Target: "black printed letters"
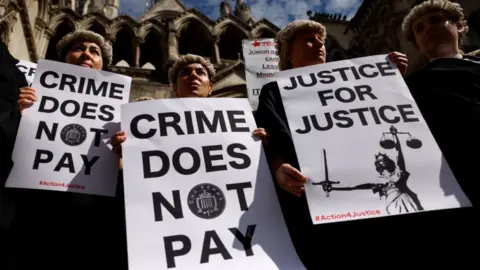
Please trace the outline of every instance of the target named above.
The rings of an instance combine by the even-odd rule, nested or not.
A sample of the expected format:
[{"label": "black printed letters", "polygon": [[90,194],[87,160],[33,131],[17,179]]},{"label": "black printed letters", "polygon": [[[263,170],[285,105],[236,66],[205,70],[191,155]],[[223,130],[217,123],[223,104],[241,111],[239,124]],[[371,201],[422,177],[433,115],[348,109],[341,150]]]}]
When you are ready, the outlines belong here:
[{"label": "black printed letters", "polygon": [[[199,260],[200,264],[208,263],[211,256],[219,256],[225,260],[234,259],[228,250],[228,245],[224,245],[225,240],[222,240],[215,230],[205,231],[202,246],[202,251]],[[177,258],[187,255],[192,250],[192,241],[187,235],[174,235],[170,236],[164,237],[164,244],[167,268],[173,268],[177,267],[176,257]],[[245,256],[253,256],[254,254],[252,248],[252,240],[254,236],[256,225],[254,224],[248,226],[244,234],[237,228],[233,227],[228,229],[241,244],[242,244],[245,251]],[[174,245],[179,248],[174,249]]]},{"label": "black printed letters", "polygon": [[[165,176],[169,171],[172,168],[178,173],[182,175],[191,175],[197,173],[200,169],[202,165],[202,159],[205,163],[205,172],[227,171],[229,165],[230,167],[239,170],[248,168],[251,163],[250,157],[241,151],[247,150],[244,145],[237,143],[228,145],[225,149],[222,145],[211,145],[202,147],[202,151],[198,151],[193,148],[187,147],[183,147],[178,149],[173,153],[169,155],[163,151],[159,150],[144,151],[142,154],[143,171],[144,178],[156,178]],[[188,159],[194,161],[187,165],[182,163],[181,159],[184,155],[188,157]],[[221,152],[226,152],[228,157],[233,160],[226,162],[222,162],[224,158],[224,153]],[[157,170],[153,170],[152,167],[161,167]]]},{"label": "black printed letters", "polygon": [[65,100],[60,103],[55,97],[49,96],[42,96],[39,107],[39,112],[44,113],[53,113],[59,111],[63,115],[69,117],[76,117],[78,118],[95,120],[97,118],[103,121],[108,122],[112,121],[114,117],[114,107],[107,104],[99,106],[99,105],[95,103],[85,102],[82,104],[75,100]]},{"label": "black printed letters", "polygon": [[285,90],[294,90],[299,87],[311,87],[326,84],[334,83],[340,80],[344,82],[348,81],[357,80],[364,78],[374,78],[380,76],[393,76],[397,74],[393,71],[393,67],[388,64],[388,62],[379,62],[381,63],[367,64],[359,66],[343,67],[330,70],[324,70],[317,73],[318,74],[312,73],[304,75],[295,76],[290,78],[291,84],[292,85],[284,87]]},{"label": "black printed letters", "polygon": [[321,107],[326,107],[340,105],[345,109],[339,109],[335,111],[329,111],[316,115],[315,114],[302,116],[303,127],[295,129],[295,132],[299,134],[305,134],[315,131],[326,131],[336,128],[349,128],[355,125],[367,126],[369,125],[392,124],[396,124],[400,122],[416,122],[421,121],[416,115],[412,104],[400,104],[396,105],[384,104],[377,106],[370,106],[345,108],[344,104],[356,104],[375,101],[378,103],[380,90],[373,89],[371,85],[363,84],[348,87],[338,85],[339,83],[334,87],[328,89],[325,85],[334,83],[339,81],[344,82],[368,78],[372,78],[397,75],[387,61],[379,63],[337,68],[308,74],[290,77],[290,85],[282,88],[286,90],[294,90],[300,87],[317,87],[316,92]]},{"label": "black printed letters", "polygon": [[42,73],[40,77],[40,83],[44,88],[48,89],[52,89],[56,88],[61,91],[66,91],[88,95],[100,96],[115,99],[122,100],[122,93],[125,86],[117,83],[103,81],[99,82],[89,78],[78,77],[74,75],[68,74],[59,74],[54,71],[47,71]]},{"label": "black printed letters", "polygon": [[[204,111],[185,111],[182,115],[176,112],[160,113],[156,115],[141,114],[134,117],[130,124],[130,129],[133,136],[139,139],[148,139],[156,136],[165,137],[173,134],[178,135],[187,135],[196,134],[215,133],[238,132],[250,132],[250,129],[245,125],[246,119],[241,117],[245,115],[243,111],[238,111],[232,110],[222,111],[218,110],[213,113],[213,116],[207,116]],[[140,131],[138,127],[140,123],[144,124],[145,122],[149,123],[149,129]],[[181,127],[180,122],[185,122],[185,128]]]}]

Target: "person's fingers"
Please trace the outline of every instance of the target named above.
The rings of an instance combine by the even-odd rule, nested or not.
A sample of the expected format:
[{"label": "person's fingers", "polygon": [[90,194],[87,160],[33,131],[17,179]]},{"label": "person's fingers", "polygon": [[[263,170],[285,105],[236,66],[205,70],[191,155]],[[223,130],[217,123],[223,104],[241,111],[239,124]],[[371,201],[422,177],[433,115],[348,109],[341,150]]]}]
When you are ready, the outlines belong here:
[{"label": "person's fingers", "polygon": [[22,88],[21,87],[20,92],[25,92],[34,93],[36,92],[35,89],[28,87],[24,87],[26,88]]},{"label": "person's fingers", "polygon": [[126,136],[115,136],[113,140],[112,139],[112,144],[113,146],[117,146],[121,144],[126,141]]},{"label": "person's fingers", "polygon": [[264,137],[268,134],[263,130],[255,130],[253,133],[255,136]]},{"label": "person's fingers", "polygon": [[27,87],[22,87],[21,90],[35,91],[35,89],[29,86],[25,86]]},{"label": "person's fingers", "polygon": [[295,168],[288,164],[284,164],[283,167],[283,169],[285,173],[286,174],[294,180],[299,181],[303,183],[305,183],[307,180],[306,176],[304,175],[299,171]]},{"label": "person's fingers", "polygon": [[386,55],[390,57],[402,56],[406,56],[406,55],[402,53],[397,51],[393,51],[394,52],[390,52],[389,54]]},{"label": "person's fingers", "polygon": [[268,135],[265,129],[263,128],[257,128],[253,131],[253,135],[258,137],[262,138],[262,139],[267,137]]},{"label": "person's fingers", "polygon": [[127,138],[125,134],[125,132],[121,131],[117,132],[112,138],[111,145],[116,146],[124,142]]},{"label": "person's fingers", "polygon": [[30,101],[37,101],[37,100],[36,96],[35,96],[31,94],[25,93],[27,94],[21,94],[19,95],[19,99],[26,99]]},{"label": "person's fingers", "polygon": [[404,57],[398,57],[397,59],[396,57],[396,62],[401,63],[408,63],[408,58]]},{"label": "person's fingers", "polygon": [[394,61],[398,59],[408,59],[407,55],[399,53],[391,53],[393,54],[389,54],[388,57],[391,61]]},{"label": "person's fingers", "polygon": [[304,183],[300,181],[299,181],[291,178],[287,178],[285,182],[286,185],[290,188],[296,188],[294,189],[304,187]]},{"label": "person's fingers", "polygon": [[394,57],[390,57],[390,59],[392,62],[398,64],[396,63],[404,62],[408,62],[408,58],[403,56],[392,56]]},{"label": "person's fingers", "polygon": [[288,185],[284,187],[285,190],[290,193],[296,196],[301,196],[303,194],[304,190],[304,188],[302,187],[298,187],[288,186]]},{"label": "person's fingers", "polygon": [[18,92],[21,94],[26,94],[34,96],[36,99],[36,91],[32,89],[22,89]]},{"label": "person's fingers", "polygon": [[20,99],[18,102],[19,106],[20,104],[20,109],[23,110],[23,109],[31,107],[31,106],[35,103],[27,99]]},{"label": "person's fingers", "polygon": [[297,180],[292,179],[292,178],[285,174],[281,175],[279,175],[280,180],[278,182],[281,188],[292,194],[296,196],[300,196],[304,192],[305,188],[303,183]]}]

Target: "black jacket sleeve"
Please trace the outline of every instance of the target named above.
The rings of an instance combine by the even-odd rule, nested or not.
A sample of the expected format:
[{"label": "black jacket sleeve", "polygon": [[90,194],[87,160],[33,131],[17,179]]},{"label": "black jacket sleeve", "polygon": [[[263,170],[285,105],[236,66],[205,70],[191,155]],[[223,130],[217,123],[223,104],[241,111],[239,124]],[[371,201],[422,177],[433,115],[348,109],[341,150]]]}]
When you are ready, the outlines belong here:
[{"label": "black jacket sleeve", "polygon": [[268,145],[265,150],[266,150],[267,156],[278,156],[285,162],[290,164],[298,169],[295,150],[284,108],[277,82],[272,82],[263,86],[259,98],[259,104],[255,116],[258,127],[264,128],[267,132],[269,134]]},{"label": "black jacket sleeve", "polygon": [[20,119],[20,115],[18,103],[19,88],[27,86],[27,82],[25,77],[21,71],[16,66],[17,60],[12,57],[3,43],[0,46],[0,184],[3,184],[13,164],[11,158],[14,144]]}]

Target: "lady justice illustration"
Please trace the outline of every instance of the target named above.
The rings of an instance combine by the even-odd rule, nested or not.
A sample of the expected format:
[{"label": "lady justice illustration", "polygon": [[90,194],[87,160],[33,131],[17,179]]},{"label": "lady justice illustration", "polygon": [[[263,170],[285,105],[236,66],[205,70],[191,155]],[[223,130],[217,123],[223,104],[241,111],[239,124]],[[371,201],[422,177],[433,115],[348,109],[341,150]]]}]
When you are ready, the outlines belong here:
[{"label": "lady justice illustration", "polygon": [[[362,184],[352,187],[344,187],[332,186],[340,183],[332,181],[328,178],[328,171],[326,159],[326,153],[324,149],[325,170],[326,176],[324,181],[311,183],[314,185],[321,185],[326,193],[328,198],[330,191],[372,190],[374,194],[379,194],[380,198],[386,197],[386,210],[388,214],[399,214],[420,211],[424,210],[417,195],[408,187],[407,182],[409,180],[410,174],[406,169],[405,161],[398,134],[407,134],[409,137],[406,143],[410,148],[417,149],[422,146],[421,141],[413,137],[410,133],[404,132],[399,132],[394,126],[390,126],[390,132],[384,132],[380,144],[382,148],[389,149],[395,149],[397,154],[397,159],[396,163],[385,154],[381,153],[376,154],[374,164],[376,170],[382,179],[387,181],[383,183],[368,183]],[[386,135],[391,135],[393,139],[387,139]]]}]

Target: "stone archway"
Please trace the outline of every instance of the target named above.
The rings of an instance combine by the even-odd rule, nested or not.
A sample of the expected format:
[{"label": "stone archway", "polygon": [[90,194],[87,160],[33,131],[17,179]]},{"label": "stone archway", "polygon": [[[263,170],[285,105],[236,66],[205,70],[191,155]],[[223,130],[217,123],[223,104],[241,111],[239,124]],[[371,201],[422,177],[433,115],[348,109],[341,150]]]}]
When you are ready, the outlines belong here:
[{"label": "stone archway", "polygon": [[74,31],[75,30],[75,26],[73,22],[66,18],[57,26],[53,35],[50,39],[49,43],[45,57],[45,59],[52,60],[60,60],[62,59],[58,59],[58,54],[56,50],[56,46],[61,39],[62,38],[69,33]]},{"label": "stone archway", "polygon": [[219,42],[220,58],[222,59],[235,60],[239,59],[239,55],[241,54],[242,48],[242,39],[248,39],[249,37],[240,27],[233,23],[226,24],[219,32],[220,34],[220,44]]},{"label": "stone archway", "polygon": [[136,67],[136,50],[137,46],[135,34],[134,30],[127,25],[123,25],[119,27],[119,30],[115,34],[115,39],[113,43],[113,60],[112,65],[116,65],[123,60],[131,67]]},{"label": "stone archway", "polygon": [[210,31],[198,20],[194,18],[191,18],[183,22],[179,30],[179,39],[178,43],[179,49],[179,54],[183,55],[186,54],[194,54],[210,58],[212,57],[213,53],[212,46],[213,48],[213,42]]},{"label": "stone archway", "polygon": [[[154,27],[151,27],[145,36],[143,44],[140,45],[140,53],[139,66],[143,68],[150,63],[153,66],[159,75],[164,68],[164,65],[168,56],[166,55],[167,50],[164,42],[165,38],[164,34],[158,29]],[[158,76],[159,78],[166,76]]]}]

